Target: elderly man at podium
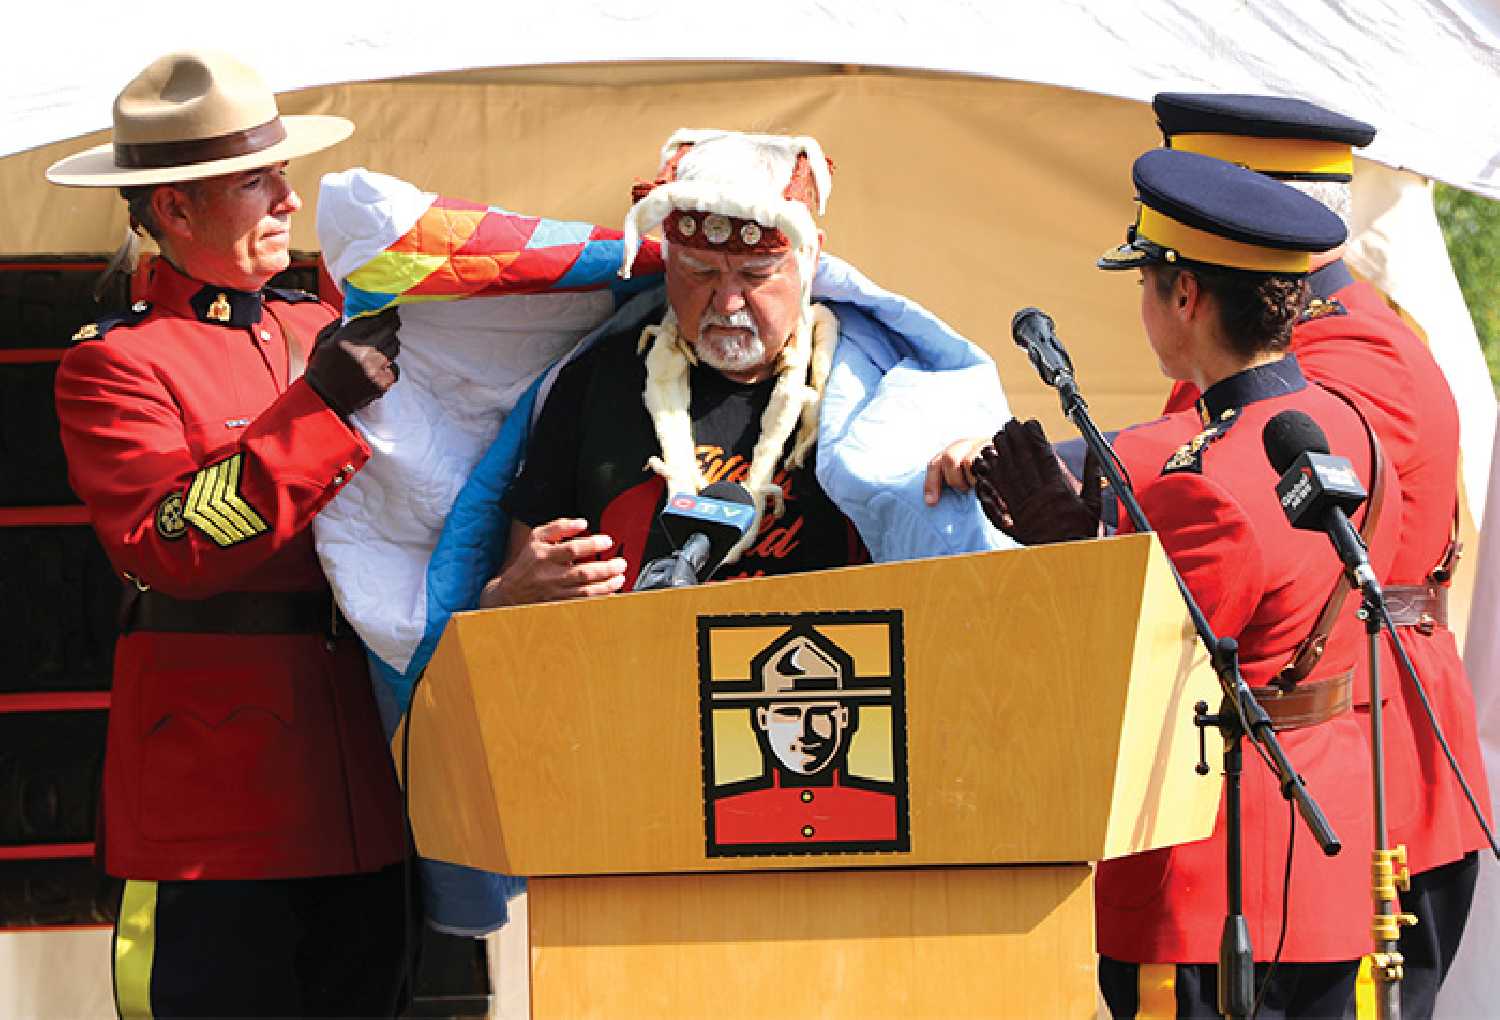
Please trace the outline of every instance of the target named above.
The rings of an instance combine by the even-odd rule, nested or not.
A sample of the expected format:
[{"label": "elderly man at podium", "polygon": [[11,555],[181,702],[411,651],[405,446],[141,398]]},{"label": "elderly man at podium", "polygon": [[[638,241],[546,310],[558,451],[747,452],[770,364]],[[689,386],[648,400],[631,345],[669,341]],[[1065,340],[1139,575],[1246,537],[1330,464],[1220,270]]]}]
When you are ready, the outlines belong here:
[{"label": "elderly man at podium", "polygon": [[[821,254],[823,235],[814,222],[831,190],[831,165],[814,139],[718,131],[679,131],[667,142],[655,181],[637,183],[626,224],[623,274],[628,276],[642,233],[662,227],[666,270],[665,297],[643,320],[616,326],[560,371],[535,427],[522,471],[503,498],[513,522],[504,565],[481,593],[482,606],[513,605],[611,593],[632,587],[643,564],[673,551],[657,515],[668,493],[697,493],[713,481],[740,482],[753,499],[758,521],[727,553],[725,576],[752,577],[1007,545],[967,500],[941,494],[944,486],[967,492],[966,445],[953,440],[971,433],[957,416],[972,411],[964,392],[1006,416],[993,366],[985,355],[914,304],[877,288],[844,263]],[[887,413],[869,413],[872,401],[898,407],[926,379],[937,402],[956,409],[948,424],[907,420],[895,430]],[[812,300],[816,288],[840,310]],[[892,372],[907,361],[922,371]],[[913,322],[918,335],[896,335]]]},{"label": "elderly man at podium", "polygon": [[[1100,268],[1141,272],[1141,316],[1154,354],[1169,377],[1193,383],[1201,393],[1194,407],[1121,432],[1115,444],[1146,515],[1216,633],[1238,638],[1243,675],[1252,688],[1268,688],[1315,631],[1331,591],[1342,591],[1340,562],[1321,535],[1290,529],[1276,492],[1277,474],[1263,450],[1262,432],[1280,411],[1301,411],[1323,427],[1332,451],[1348,456],[1373,499],[1399,505],[1399,481],[1376,459],[1373,433],[1355,404],[1307,381],[1287,343],[1306,300],[1310,254],[1338,247],[1346,231],[1336,215],[1283,183],[1189,151],[1157,150],[1137,159],[1133,175],[1141,207],[1126,244],[1101,256]],[[1293,691],[1338,695],[1301,720],[1272,714],[1287,754],[1345,842],[1342,853],[1327,859],[1306,833],[1293,844],[1289,810],[1270,771],[1252,762],[1243,775],[1243,907],[1254,948],[1262,1016],[1339,1016],[1351,1003],[1360,957],[1370,945],[1368,864],[1371,841],[1369,749],[1349,707],[1351,678],[1362,648],[1358,621],[1345,612],[1331,628],[1322,658]],[[1095,891],[1101,989],[1113,1015],[1216,1016],[1219,940],[1226,905],[1225,822],[1223,810],[1210,839],[1100,863]],[[1063,478],[1040,426],[1012,421],[975,465],[980,499],[997,525],[1025,543],[1094,536],[1099,522],[1098,478],[1082,496]],[[1376,572],[1383,577],[1392,560],[1400,514],[1361,516]]]}]

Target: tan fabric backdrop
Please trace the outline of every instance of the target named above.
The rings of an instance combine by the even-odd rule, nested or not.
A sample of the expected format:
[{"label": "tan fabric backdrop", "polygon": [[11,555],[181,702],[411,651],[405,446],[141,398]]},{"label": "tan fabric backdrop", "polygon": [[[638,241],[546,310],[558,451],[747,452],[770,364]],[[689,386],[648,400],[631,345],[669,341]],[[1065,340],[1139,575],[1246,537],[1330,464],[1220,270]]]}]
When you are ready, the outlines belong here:
[{"label": "tan fabric backdrop", "polygon": [[[880,284],[919,300],[993,354],[1017,414],[1041,416],[1058,438],[1074,434],[1009,337],[1009,318],[1022,305],[1039,305],[1055,317],[1096,415],[1108,426],[1155,416],[1166,388],[1138,325],[1135,274],[1107,274],[1092,268],[1097,254],[1120,239],[1133,214],[1129,162],[1159,140],[1147,105],[1040,86],[978,79],[811,67],[791,76],[785,66],[655,65],[511,71],[325,88],[282,97],[284,112],[340,113],[359,125],[350,142],[292,164],[293,177],[308,206],[294,221],[294,246],[316,249],[314,207],[319,175],[356,164],[400,176],[424,188],[526,212],[619,225],[634,177],[653,173],[661,144],[676,127],[723,127],[816,135],[837,165],[825,226],[829,250],[853,262]],[[103,136],[27,152],[0,162],[0,254],[112,250],[124,228],[123,204],[113,192],[55,188],[39,182],[47,164]]]}]

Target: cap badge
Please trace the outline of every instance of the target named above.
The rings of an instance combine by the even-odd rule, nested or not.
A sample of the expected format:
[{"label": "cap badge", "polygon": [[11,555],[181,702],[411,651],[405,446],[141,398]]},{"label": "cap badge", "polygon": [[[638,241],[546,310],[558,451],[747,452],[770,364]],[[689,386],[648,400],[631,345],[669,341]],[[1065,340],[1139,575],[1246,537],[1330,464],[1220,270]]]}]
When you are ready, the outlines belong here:
[{"label": "cap badge", "polygon": [[222,323],[229,323],[232,315],[231,305],[226,294],[221,291],[214,301],[210,304],[205,313],[206,318]]},{"label": "cap badge", "polygon": [[715,213],[705,217],[703,223],[704,236],[712,244],[722,244],[729,240],[733,231],[732,225],[728,217]]}]

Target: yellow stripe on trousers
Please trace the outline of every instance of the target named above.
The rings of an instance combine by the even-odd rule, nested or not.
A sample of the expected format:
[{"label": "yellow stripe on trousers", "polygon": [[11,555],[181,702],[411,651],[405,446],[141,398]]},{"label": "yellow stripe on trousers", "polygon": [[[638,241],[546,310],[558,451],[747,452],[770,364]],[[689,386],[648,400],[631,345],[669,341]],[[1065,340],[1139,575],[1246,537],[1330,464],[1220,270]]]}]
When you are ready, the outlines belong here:
[{"label": "yellow stripe on trousers", "polygon": [[1138,1009],[1136,1015],[1137,1020],[1176,1020],[1177,1006],[1175,986],[1176,964],[1143,963],[1138,965]]},{"label": "yellow stripe on trousers", "polygon": [[1356,1020],[1376,1020],[1377,1014],[1375,984],[1371,968],[1372,964],[1371,957],[1367,955],[1361,959],[1356,979],[1355,994]]},{"label": "yellow stripe on trousers", "polygon": [[114,941],[114,970],[116,1005],[122,1020],[153,1020],[150,992],[156,933],[157,883],[153,881],[126,881]]}]

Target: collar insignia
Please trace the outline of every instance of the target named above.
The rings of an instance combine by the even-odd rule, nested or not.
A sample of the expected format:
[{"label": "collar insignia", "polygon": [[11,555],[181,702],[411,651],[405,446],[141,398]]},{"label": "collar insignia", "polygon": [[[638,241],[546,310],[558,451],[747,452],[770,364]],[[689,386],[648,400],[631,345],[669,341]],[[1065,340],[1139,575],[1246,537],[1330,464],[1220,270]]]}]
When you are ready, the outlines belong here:
[{"label": "collar insignia", "polygon": [[1182,472],[1202,473],[1204,454],[1208,446],[1221,438],[1240,419],[1236,409],[1230,408],[1221,413],[1217,421],[1210,425],[1192,439],[1177,449],[1165,463],[1162,470],[1163,475]]},{"label": "collar insignia", "polygon": [[1340,316],[1349,314],[1346,308],[1337,298],[1325,298],[1315,297],[1310,300],[1299,321],[1304,323],[1330,316]]},{"label": "collar insignia", "polygon": [[218,322],[229,323],[232,315],[232,308],[225,293],[220,292],[214,300],[208,307],[205,313],[206,318]]}]

